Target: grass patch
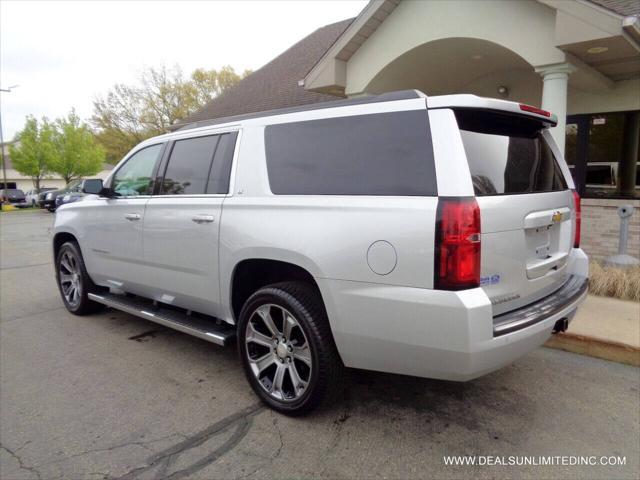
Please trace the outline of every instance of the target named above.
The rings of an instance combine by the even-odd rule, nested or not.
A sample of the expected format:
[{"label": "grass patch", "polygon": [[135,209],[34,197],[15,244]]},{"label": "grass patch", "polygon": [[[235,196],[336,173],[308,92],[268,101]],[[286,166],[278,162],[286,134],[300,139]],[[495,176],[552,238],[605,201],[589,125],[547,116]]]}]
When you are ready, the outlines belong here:
[{"label": "grass patch", "polygon": [[6,208],[4,205],[1,210],[2,215],[3,214],[7,214],[12,213],[10,214],[29,212],[35,212],[43,210],[38,207],[34,207],[16,208],[17,207]]},{"label": "grass patch", "polygon": [[607,296],[625,300],[631,300],[640,302],[640,266],[626,269],[604,266],[597,262],[591,262],[590,267],[589,290],[591,294],[602,296]]}]

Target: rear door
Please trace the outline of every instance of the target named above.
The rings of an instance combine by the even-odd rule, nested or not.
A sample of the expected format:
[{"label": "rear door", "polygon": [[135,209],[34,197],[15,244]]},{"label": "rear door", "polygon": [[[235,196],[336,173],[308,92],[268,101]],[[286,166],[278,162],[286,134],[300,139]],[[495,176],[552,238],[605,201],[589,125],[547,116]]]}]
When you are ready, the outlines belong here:
[{"label": "rear door", "polygon": [[563,171],[551,145],[551,138],[541,123],[528,117],[493,111],[471,110],[456,110],[456,116],[472,179],[474,191],[480,208],[482,236],[481,284],[493,303],[495,314],[500,314],[538,300],[560,287],[568,278],[568,258],[573,245],[575,219],[573,193],[569,188]]},{"label": "rear door", "polygon": [[223,201],[229,191],[230,174],[238,131],[181,139],[173,142],[164,171],[163,179],[159,183],[159,189],[146,206],[143,241],[147,277],[145,283],[150,287],[150,296],[161,302],[216,316],[220,315],[220,296],[218,254],[219,233]]}]

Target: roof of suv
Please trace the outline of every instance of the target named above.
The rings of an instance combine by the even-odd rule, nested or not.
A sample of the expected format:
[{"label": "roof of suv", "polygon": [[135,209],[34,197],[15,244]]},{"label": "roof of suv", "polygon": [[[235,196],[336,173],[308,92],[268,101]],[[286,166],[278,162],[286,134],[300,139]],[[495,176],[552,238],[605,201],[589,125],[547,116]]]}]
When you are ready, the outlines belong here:
[{"label": "roof of suv", "polygon": [[210,127],[217,127],[236,126],[243,121],[309,111],[342,107],[408,100],[425,99],[428,109],[449,108],[482,109],[507,112],[512,114],[521,115],[536,119],[547,126],[554,126],[558,123],[556,115],[530,106],[520,104],[516,102],[484,97],[468,94],[457,94],[428,97],[423,93],[417,90],[403,90],[375,95],[321,102],[299,106],[225,117],[195,122],[184,126],[178,130],[146,140],[137,146],[140,147],[147,146],[159,140],[168,140],[176,137],[180,137],[189,132],[206,130]]},{"label": "roof of suv", "polygon": [[374,103],[414,99],[427,97],[423,93],[416,90],[404,90],[374,95],[320,102],[304,105],[258,112],[240,115],[230,116],[195,122],[184,126],[176,131],[182,131],[195,128],[203,127],[235,122],[257,118],[307,111],[330,108]]}]

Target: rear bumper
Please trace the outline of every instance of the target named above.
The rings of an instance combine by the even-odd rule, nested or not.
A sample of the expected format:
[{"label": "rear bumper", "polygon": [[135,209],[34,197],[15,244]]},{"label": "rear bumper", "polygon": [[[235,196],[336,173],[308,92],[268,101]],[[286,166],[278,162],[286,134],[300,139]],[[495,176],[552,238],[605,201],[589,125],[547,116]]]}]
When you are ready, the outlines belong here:
[{"label": "rear bumper", "polygon": [[[481,288],[457,292],[453,292],[322,279],[317,279],[325,301],[337,347],[345,365],[351,367],[439,379],[466,381],[502,368],[541,345],[550,337],[557,321],[563,319],[571,320],[587,293],[583,287],[553,303],[553,309],[549,309],[549,297],[521,309],[529,312],[528,323],[520,328],[495,336],[494,331],[494,319],[490,300]],[[582,251],[576,251],[577,259],[574,277],[581,277],[584,285],[587,273],[582,267],[587,258]]]},{"label": "rear bumper", "polygon": [[493,317],[493,328],[494,336],[499,336],[514,332],[528,327],[543,321],[561,311],[565,311],[567,307],[577,302],[580,302],[587,293],[588,287],[588,278],[577,275],[571,275],[567,282],[557,290],[548,296],[524,307]]}]

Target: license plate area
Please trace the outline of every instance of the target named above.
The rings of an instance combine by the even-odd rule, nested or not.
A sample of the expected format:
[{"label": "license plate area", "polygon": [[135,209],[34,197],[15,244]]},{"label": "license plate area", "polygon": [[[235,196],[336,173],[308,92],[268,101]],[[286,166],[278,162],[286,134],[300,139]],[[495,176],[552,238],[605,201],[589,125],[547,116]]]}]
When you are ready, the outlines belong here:
[{"label": "license plate area", "polygon": [[527,278],[534,279],[559,270],[566,264],[570,250],[571,218],[570,209],[564,208],[531,213],[525,217],[525,237],[527,257],[526,264]]}]

